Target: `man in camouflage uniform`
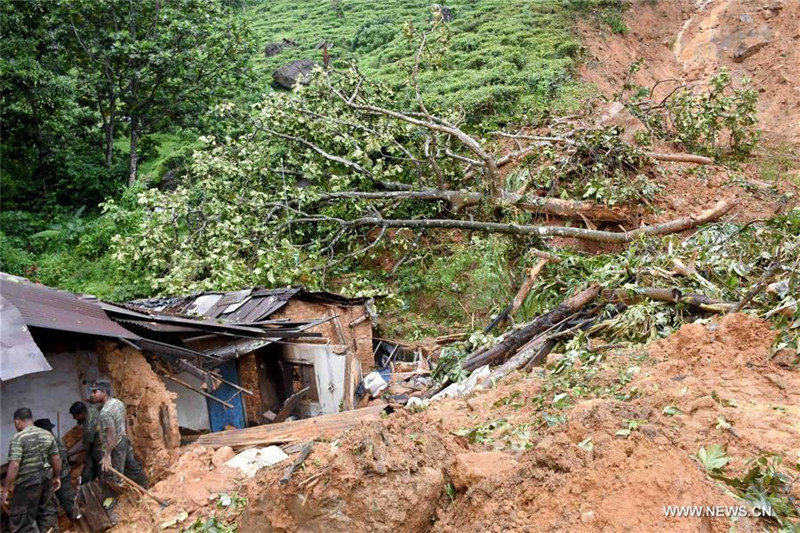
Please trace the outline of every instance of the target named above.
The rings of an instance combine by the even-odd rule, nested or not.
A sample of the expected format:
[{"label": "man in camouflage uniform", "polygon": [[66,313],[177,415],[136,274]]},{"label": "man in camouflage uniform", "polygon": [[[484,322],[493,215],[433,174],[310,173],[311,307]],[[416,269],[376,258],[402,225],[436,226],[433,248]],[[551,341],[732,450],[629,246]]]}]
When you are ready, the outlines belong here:
[{"label": "man in camouflage uniform", "polygon": [[83,402],[79,401],[72,404],[69,410],[76,422],[82,426],[82,441],[85,451],[85,458],[80,483],[83,484],[91,482],[99,476],[100,470],[100,464],[102,457],[102,450],[99,439],[98,427],[98,409],[93,405],[87,405]]},{"label": "man in camouflage uniform", "polygon": [[53,433],[54,424],[47,418],[34,420],[34,426],[45,430],[53,434],[59,453],[62,465],[60,481],[60,487],[55,493],[56,499],[68,517],[72,520],[78,520],[80,517],[75,504],[75,492],[71,480],[71,475],[70,463],[66,449],[60,437]]},{"label": "man in camouflage uniform", "polygon": [[51,433],[33,425],[31,410],[25,407],[16,410],[13,416],[14,425],[17,432],[10,441],[8,470],[2,493],[2,501],[6,503],[9,490],[13,489],[13,494],[10,499],[9,520],[11,533],[57,531],[57,508],[53,491],[60,489],[61,460],[55,440]]},{"label": "man in camouflage uniform", "polygon": [[111,391],[110,382],[100,381],[94,385],[92,392],[92,401],[101,407],[98,416],[98,425],[99,439],[102,451],[101,468],[104,480],[111,486],[119,486],[120,482],[115,474],[110,470],[109,466],[124,474],[142,487],[147,487],[147,479],[140,463],[134,455],[132,446],[127,436],[126,411],[125,405],[118,399],[110,396]]}]

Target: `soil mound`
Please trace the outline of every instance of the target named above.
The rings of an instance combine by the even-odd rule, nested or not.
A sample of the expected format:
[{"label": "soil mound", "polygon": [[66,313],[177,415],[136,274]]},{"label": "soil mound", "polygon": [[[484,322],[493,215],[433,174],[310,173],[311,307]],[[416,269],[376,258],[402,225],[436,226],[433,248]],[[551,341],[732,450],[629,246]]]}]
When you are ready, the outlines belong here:
[{"label": "soil mound", "polygon": [[[794,0],[775,0],[768,2],[757,0],[672,0],[653,2],[637,2],[625,14],[625,22],[629,30],[625,35],[611,34],[607,27],[584,25],[584,42],[592,59],[585,64],[581,73],[584,79],[597,85],[608,97],[621,86],[628,74],[629,66],[638,59],[644,59],[643,68],[634,75],[633,81],[648,88],[658,81],[677,79],[690,83],[703,81],[723,67],[731,71],[735,78],[748,77],[759,92],[759,120],[768,137],[796,144],[800,143],[800,89],[800,3]],[[657,90],[656,95],[665,96],[675,86],[664,82]]]}]

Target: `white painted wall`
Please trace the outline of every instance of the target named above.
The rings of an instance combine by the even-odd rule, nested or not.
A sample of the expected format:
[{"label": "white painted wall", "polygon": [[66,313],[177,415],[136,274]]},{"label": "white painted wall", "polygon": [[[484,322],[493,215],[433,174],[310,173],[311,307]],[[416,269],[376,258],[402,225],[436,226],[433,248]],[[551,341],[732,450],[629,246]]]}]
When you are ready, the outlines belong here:
[{"label": "white painted wall", "polygon": [[[210,424],[206,398],[202,395],[170,380],[163,379],[165,385],[168,390],[177,394],[175,402],[179,426],[194,430],[210,430]],[[188,373],[180,373],[177,378],[199,389],[202,389],[200,379]]]},{"label": "white painted wall", "polygon": [[69,413],[69,407],[76,401],[81,399],[81,381],[83,372],[79,372],[79,366],[86,366],[86,354],[63,353],[61,354],[46,354],[46,358],[54,370],[26,375],[0,384],[0,454],[2,464],[7,461],[9,441],[15,432],[13,424],[13,413],[17,408],[26,407],[31,409],[34,419],[49,418],[55,425],[60,415],[60,430],[62,435],[76,424]]}]

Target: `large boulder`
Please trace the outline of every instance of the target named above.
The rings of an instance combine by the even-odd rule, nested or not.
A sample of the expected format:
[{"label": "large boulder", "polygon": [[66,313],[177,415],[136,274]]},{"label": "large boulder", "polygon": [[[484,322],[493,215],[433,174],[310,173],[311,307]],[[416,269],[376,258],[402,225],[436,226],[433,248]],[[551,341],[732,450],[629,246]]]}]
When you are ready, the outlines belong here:
[{"label": "large boulder", "polygon": [[451,9],[448,6],[440,4],[432,4],[432,8],[434,11],[434,13],[439,12],[441,16],[443,22],[449,22],[453,20],[454,16]]},{"label": "large boulder", "polygon": [[313,60],[307,59],[293,61],[282,66],[273,72],[273,80],[279,86],[288,89],[292,89],[298,82],[302,84],[309,84],[311,73],[317,64]]}]

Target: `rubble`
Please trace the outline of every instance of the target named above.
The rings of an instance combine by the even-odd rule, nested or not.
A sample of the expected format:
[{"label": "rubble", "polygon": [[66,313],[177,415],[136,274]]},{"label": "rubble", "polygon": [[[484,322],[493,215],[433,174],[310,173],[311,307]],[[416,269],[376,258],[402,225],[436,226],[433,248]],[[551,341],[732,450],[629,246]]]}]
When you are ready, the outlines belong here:
[{"label": "rubble", "polygon": [[224,463],[228,467],[237,469],[244,473],[247,477],[251,478],[262,468],[273,465],[288,459],[288,455],[285,454],[282,449],[276,446],[271,446],[263,448],[250,448],[243,451]]}]

